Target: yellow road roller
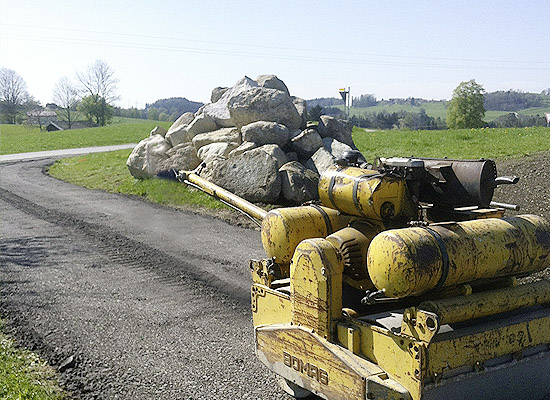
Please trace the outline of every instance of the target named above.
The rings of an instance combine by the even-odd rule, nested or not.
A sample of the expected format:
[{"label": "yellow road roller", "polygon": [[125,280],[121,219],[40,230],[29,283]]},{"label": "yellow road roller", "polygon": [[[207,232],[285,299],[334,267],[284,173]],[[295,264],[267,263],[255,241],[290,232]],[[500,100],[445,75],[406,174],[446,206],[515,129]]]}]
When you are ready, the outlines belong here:
[{"label": "yellow road roller", "polygon": [[493,192],[496,185],[517,183],[517,177],[498,177],[494,161],[411,158],[386,158],[367,166],[355,152],[350,152],[322,174],[319,184],[319,201],[266,211],[201,178],[199,171],[177,173],[178,180],[199,188],[246,213],[261,224],[261,236],[266,255],[265,259],[249,261],[252,276],[251,299],[256,355],[263,364],[275,373],[283,389],[296,398],[316,395],[323,399],[384,400],[469,399],[543,399],[550,395],[550,281],[523,278],[550,266],[550,222],[536,215],[504,216],[504,211],[518,206],[493,202]]}]

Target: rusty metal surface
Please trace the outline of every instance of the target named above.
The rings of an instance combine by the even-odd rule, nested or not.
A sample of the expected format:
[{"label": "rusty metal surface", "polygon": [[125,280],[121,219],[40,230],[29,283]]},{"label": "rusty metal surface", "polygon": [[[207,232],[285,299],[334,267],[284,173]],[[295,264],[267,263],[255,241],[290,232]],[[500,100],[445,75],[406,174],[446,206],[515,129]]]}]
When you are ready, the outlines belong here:
[{"label": "rusty metal surface", "polygon": [[257,221],[261,221],[267,213],[266,211],[250,202],[202,178],[195,173],[182,171],[184,175],[183,179],[198,187],[205,192],[213,197],[220,199],[232,206],[242,211],[250,216]]},{"label": "rusty metal surface", "polygon": [[474,205],[484,207],[488,207],[492,199],[495,186],[495,180],[497,177],[496,165],[494,161],[490,160],[461,160],[439,159],[423,159],[425,168],[431,176],[432,180],[422,181],[420,188],[420,201],[431,203],[452,205],[456,207]]},{"label": "rusty metal surface", "polygon": [[437,315],[440,324],[450,324],[507,312],[522,308],[532,307],[536,304],[545,304],[550,303],[550,282],[546,281],[540,281],[533,283],[520,285],[515,287],[481,292],[467,296],[460,296],[434,301],[426,301],[421,303],[418,307],[419,310],[431,311]]},{"label": "rusty metal surface", "polygon": [[504,356],[521,359],[523,353],[542,345],[547,351],[550,340],[550,310],[546,308],[536,308],[527,312],[513,313],[507,317],[502,317],[497,320],[491,319],[483,320],[472,325],[465,324],[451,325],[452,330],[436,335],[429,346],[430,359],[425,377],[426,381],[437,380],[437,376],[455,375],[454,370],[474,371],[483,369],[484,365],[493,359]]},{"label": "rusty metal surface", "polygon": [[333,333],[333,329],[337,320],[342,316],[342,280],[343,262],[337,251],[327,239],[309,239],[301,242],[297,248],[291,264],[291,274],[290,289],[292,317],[292,324],[301,325],[314,329],[322,337],[330,341]]},{"label": "rusty metal surface", "polygon": [[306,389],[325,398],[337,400],[366,400],[365,377],[384,373],[379,367],[371,363],[359,360],[348,351],[340,346],[328,342],[311,330],[302,327],[289,325],[276,325],[256,328],[256,351],[261,361],[278,374]]},{"label": "rusty metal surface", "polygon": [[380,221],[394,220],[401,217],[408,218],[415,218],[419,210],[408,195],[406,181],[385,174],[381,174],[376,171],[352,167],[343,168],[339,167],[331,167],[322,174],[319,183],[319,195],[322,204],[344,212],[348,214]]},{"label": "rusty metal surface", "polygon": [[339,211],[325,207],[304,206],[302,207],[292,207],[275,209],[270,211],[262,221],[262,229],[261,234],[263,246],[268,257],[273,258],[275,262],[282,264],[289,263],[298,244],[304,239],[317,238],[324,238],[337,230],[344,228],[349,223],[351,216],[344,215]]},{"label": "rusty metal surface", "polygon": [[[550,223],[542,218],[534,215],[527,215],[500,219],[488,219],[446,224],[430,225],[430,230],[420,227],[407,228],[385,231],[375,237],[370,245],[367,258],[367,265],[370,277],[377,288],[385,290],[387,297],[403,297],[425,293],[440,286],[449,286],[489,278],[518,275],[542,270],[550,264]],[[445,254],[441,251],[446,250],[448,258],[448,272],[444,268]],[[429,231],[436,231],[440,240]]]}]

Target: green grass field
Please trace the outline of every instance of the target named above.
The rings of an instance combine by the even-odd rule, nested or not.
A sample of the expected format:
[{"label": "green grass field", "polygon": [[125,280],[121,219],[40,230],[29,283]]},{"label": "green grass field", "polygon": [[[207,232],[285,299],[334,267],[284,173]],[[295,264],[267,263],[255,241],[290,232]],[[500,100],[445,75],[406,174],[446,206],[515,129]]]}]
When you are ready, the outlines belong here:
[{"label": "green grass field", "polygon": [[417,131],[395,130],[368,132],[359,128],[354,128],[353,135],[355,144],[370,161],[377,157],[403,156],[465,158],[508,158],[521,157],[533,153],[550,150],[550,128],[538,127],[531,128],[513,128],[429,131]]},{"label": "green grass field", "polygon": [[158,179],[137,180],[131,176],[126,166],[126,162],[131,150],[120,150],[115,152],[98,153],[75,157],[67,158],[58,161],[49,168],[49,173],[56,178],[91,189],[98,189],[116,193],[121,193],[140,196],[156,203],[177,206],[184,206],[192,208],[201,207],[212,209],[227,209],[227,207],[204,193],[189,189],[183,184],[173,181]]},{"label": "green grass field", "polygon": [[[505,158],[520,157],[533,153],[550,150],[550,128],[484,129],[467,130],[415,131],[396,130],[369,132],[359,128],[354,128],[353,135],[355,143],[369,161],[373,161],[375,157],[403,156],[465,158]],[[100,153],[63,159],[51,166],[49,170],[51,175],[66,181],[89,188],[140,196],[157,203],[178,206],[203,207],[211,209],[225,208],[222,204],[199,192],[191,190],[176,182],[157,179],[137,180],[130,175],[125,164],[131,150],[121,150],[116,152]]]},{"label": "green grass field", "polygon": [[[426,112],[426,114],[434,118],[439,117],[445,121],[447,105],[441,101],[437,103],[427,103],[420,106],[402,105],[397,104],[387,105],[379,105],[365,108],[351,107],[350,112],[351,115],[364,116],[367,114],[372,114],[382,112],[386,112],[391,113],[400,111],[415,112],[419,112],[423,108]],[[343,106],[339,106],[337,107],[343,110]]]},{"label": "green grass field", "polygon": [[59,149],[109,145],[132,143],[136,143],[146,137],[153,128],[158,125],[168,128],[171,124],[170,122],[151,121],[145,120],[119,119],[117,122],[104,127],[69,130],[49,132],[40,130],[36,127],[31,127],[24,125],[0,125],[0,154],[8,154]]},{"label": "green grass field", "polygon": [[32,352],[16,347],[12,340],[0,332],[0,398],[8,400],[58,400],[67,399],[68,397],[58,385],[57,376],[56,371]]},{"label": "green grass field", "polygon": [[[396,104],[390,105],[381,105],[365,108],[350,107],[350,115],[365,116],[365,114],[371,114],[381,112],[387,112],[389,113],[401,111],[414,112],[418,112],[423,108],[428,116],[436,118],[439,117],[444,121],[446,117],[447,104],[442,102],[435,103],[428,103],[417,106],[403,105]],[[539,115],[543,116],[545,112],[550,112],[550,107],[536,107],[519,111],[518,114],[529,115]],[[484,119],[487,123],[502,115],[508,114],[508,111],[486,111]],[[343,106],[337,106],[339,109],[343,110]]]}]

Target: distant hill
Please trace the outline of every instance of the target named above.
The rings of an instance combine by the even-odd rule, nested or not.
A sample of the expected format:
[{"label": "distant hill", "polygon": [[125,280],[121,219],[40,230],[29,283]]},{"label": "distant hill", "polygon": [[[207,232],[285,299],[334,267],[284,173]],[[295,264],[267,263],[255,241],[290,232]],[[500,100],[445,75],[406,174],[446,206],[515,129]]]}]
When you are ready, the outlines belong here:
[{"label": "distant hill", "polygon": [[164,112],[170,115],[176,113],[180,115],[186,112],[190,112],[195,113],[204,103],[191,101],[185,98],[181,97],[171,97],[173,98],[160,99],[150,104],[146,104],[145,109],[154,108],[158,109],[160,112]]},{"label": "distant hill", "polygon": [[[353,98],[353,105],[350,111],[350,115],[360,117],[380,113],[398,113],[402,112],[417,113],[424,110],[427,115],[434,118],[440,118],[445,121],[448,100],[431,100],[412,97],[404,98],[377,99],[372,93]],[[550,88],[538,93],[531,93],[513,90],[489,92],[485,94],[485,107],[486,111],[485,120],[489,122],[511,112],[517,112],[524,115],[531,116],[542,115],[550,110]],[[325,108],[335,107],[344,111],[343,100],[335,98],[319,98],[306,101],[309,109],[317,105]]]},{"label": "distant hill", "polygon": [[530,108],[550,106],[550,95],[540,93],[530,93],[519,91],[509,90],[507,91],[499,91],[487,93],[485,95],[485,109],[489,111],[518,111]]},{"label": "distant hill", "polygon": [[306,100],[308,109],[310,109],[317,106],[326,107],[330,107],[337,106],[345,104],[344,103],[342,99],[334,98],[316,98],[314,99]]}]

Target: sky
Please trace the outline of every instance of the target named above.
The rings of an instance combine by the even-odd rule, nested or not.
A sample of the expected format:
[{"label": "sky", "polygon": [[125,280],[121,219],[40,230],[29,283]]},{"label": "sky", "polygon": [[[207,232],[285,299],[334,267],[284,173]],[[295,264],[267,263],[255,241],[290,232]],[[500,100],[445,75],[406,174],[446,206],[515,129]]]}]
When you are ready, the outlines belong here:
[{"label": "sky", "polygon": [[44,104],[52,101],[53,88],[62,76],[73,79],[98,59],[105,61],[113,69],[118,82],[119,107],[141,107],[162,98],[183,97],[194,101],[209,102],[212,89],[219,86],[230,86],[245,75],[253,79],[260,74],[275,74],[286,83],[292,95],[307,99],[322,97],[339,97],[338,89],[350,87],[351,95],[374,94],[377,98],[416,97],[431,99],[450,99],[454,88],[461,82],[474,79],[488,91],[513,89],[539,93],[550,86],[550,0],[504,1],[436,1],[420,0],[318,1],[176,0],[106,0],[83,1],[65,0],[0,0],[0,67],[13,69],[26,81],[29,93]]}]

